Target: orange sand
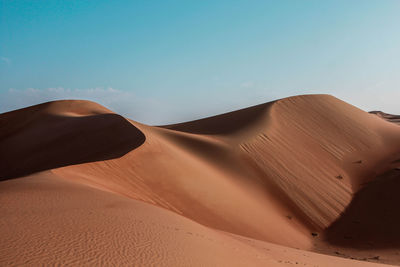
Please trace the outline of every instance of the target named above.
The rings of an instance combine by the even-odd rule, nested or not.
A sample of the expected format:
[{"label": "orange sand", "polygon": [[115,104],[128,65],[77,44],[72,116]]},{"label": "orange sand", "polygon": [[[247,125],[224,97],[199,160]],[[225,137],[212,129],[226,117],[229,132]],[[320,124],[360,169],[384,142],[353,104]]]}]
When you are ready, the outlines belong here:
[{"label": "orange sand", "polygon": [[0,190],[0,235],[0,265],[17,265],[64,264],[68,265],[207,266],[289,266],[298,264],[302,266],[366,266],[380,263],[399,264],[400,216],[397,210],[400,168],[400,126],[382,119],[388,116],[370,114],[328,95],[309,95],[292,97],[196,121],[158,127],[145,125],[126,119],[95,103],[84,101],[56,101],[0,114]]}]

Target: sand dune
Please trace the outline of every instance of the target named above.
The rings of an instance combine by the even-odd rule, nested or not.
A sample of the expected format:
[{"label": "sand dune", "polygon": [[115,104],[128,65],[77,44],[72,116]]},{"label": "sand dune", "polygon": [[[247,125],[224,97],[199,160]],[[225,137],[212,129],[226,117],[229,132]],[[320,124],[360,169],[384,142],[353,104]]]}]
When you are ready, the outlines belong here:
[{"label": "sand dune", "polygon": [[122,116],[112,113],[98,104],[85,101],[60,101],[34,106],[16,111],[2,114],[0,121],[1,130],[0,135],[0,151],[7,154],[2,157],[0,165],[0,179],[7,179],[29,174],[39,171],[80,163],[111,159],[120,157],[142,144],[145,140],[145,136]]},{"label": "sand dune", "polygon": [[370,114],[328,95],[309,95],[292,97],[196,121],[164,126],[150,126],[126,119],[95,103],[84,101],[58,101],[0,114],[0,180],[0,192],[2,218],[1,225],[0,265],[37,265],[43,263],[58,263],[76,265],[99,265],[234,266],[288,266],[296,263],[305,266],[361,266],[380,263],[400,264],[397,195],[400,160],[400,127],[381,113]]},{"label": "sand dune", "polygon": [[393,123],[400,124],[400,117],[399,115],[395,115],[382,112],[383,111],[372,111],[369,113],[374,114],[388,121]]},{"label": "sand dune", "polygon": [[97,266],[101,265],[150,266],[289,266],[297,263],[303,266],[350,266],[364,266],[363,263],[284,247],[235,236],[209,228],[171,212],[145,203],[60,179],[50,172],[46,172],[23,178],[0,183],[2,207],[1,214],[7,218],[1,221],[2,236],[0,266],[12,265],[16,266],[27,265],[31,266],[48,265]]}]

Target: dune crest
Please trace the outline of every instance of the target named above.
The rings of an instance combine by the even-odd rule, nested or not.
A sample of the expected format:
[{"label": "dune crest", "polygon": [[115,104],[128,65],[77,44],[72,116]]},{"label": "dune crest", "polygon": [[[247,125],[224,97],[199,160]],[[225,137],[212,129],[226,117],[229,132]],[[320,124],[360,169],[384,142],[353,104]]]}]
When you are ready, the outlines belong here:
[{"label": "dune crest", "polygon": [[[384,243],[392,237],[373,232],[372,224],[366,224],[349,243],[347,231],[355,231],[350,224],[354,208],[377,197],[370,185],[397,167],[400,156],[400,127],[381,118],[387,116],[370,114],[329,95],[307,95],[292,97],[200,120],[165,126],[150,126],[126,119],[95,103],[84,101],[56,101],[6,113],[0,115],[0,178],[4,180],[29,175],[24,178],[0,182],[0,189],[9,205],[22,189],[26,190],[34,180],[37,187],[14,205],[25,205],[22,201],[36,200],[40,194],[46,194],[43,188],[57,184],[54,190],[59,191],[62,200],[69,189],[62,189],[61,185],[85,192],[76,197],[83,201],[92,197],[109,201],[124,202],[124,211],[114,211],[121,225],[130,231],[143,226],[128,227],[125,220],[141,220],[139,215],[122,216],[124,212],[135,212],[127,207],[145,211],[148,217],[160,224],[160,228],[147,225],[146,231],[158,231],[167,240],[165,244],[153,245],[155,250],[166,254],[165,248],[178,241],[180,246],[201,249],[195,253],[188,251],[182,256],[183,262],[162,258],[158,259],[166,265],[188,265],[189,258],[199,258],[199,265],[261,265],[278,266],[289,264],[277,258],[297,257],[296,250],[287,248],[288,254],[272,253],[273,244],[350,258],[349,250],[361,260],[389,263],[400,263],[400,257],[390,254],[399,247],[393,241],[388,253],[376,257],[375,252],[356,245],[369,239],[378,244]],[[188,225],[191,233],[200,232],[240,250],[236,257],[228,260],[231,251],[216,245],[221,261],[200,261],[210,253],[205,242],[186,236],[174,241],[169,233],[175,220],[177,224]],[[357,266],[360,262],[317,254],[308,254],[311,258],[310,264]],[[36,215],[29,213],[12,217],[9,209],[3,207],[7,220],[17,220],[18,231],[22,235],[22,225]],[[22,242],[11,237],[0,248],[9,251],[6,262],[10,263],[12,256],[7,244],[14,249]],[[147,253],[141,258],[126,257],[126,264],[133,260],[139,264],[155,264]],[[126,244],[129,249],[123,253],[133,254],[139,250],[123,237],[116,249]],[[63,259],[77,262],[89,259],[60,253]],[[69,214],[92,225],[94,221],[78,212]],[[53,230],[63,222],[52,222],[34,217]],[[96,242],[105,242],[111,238],[91,231]],[[60,201],[69,207],[75,207],[79,203],[65,199]],[[140,236],[139,232],[131,237],[143,243],[149,236]],[[253,248],[245,240],[258,240],[259,248]],[[97,207],[97,212],[106,212],[108,203]],[[38,202],[41,213],[51,208]],[[108,222],[104,222],[104,231],[111,231]],[[107,260],[116,262],[115,255],[110,255]],[[367,211],[361,214],[362,220],[367,220]],[[39,229],[33,228],[29,236],[35,235]],[[264,261],[246,255],[259,255]],[[81,208],[91,210],[94,203]],[[389,180],[384,186],[397,185]]]},{"label": "dune crest", "polygon": [[2,158],[0,165],[0,180],[18,177],[49,169],[81,163],[118,158],[139,146],[145,141],[145,136],[124,118],[95,103],[87,101],[56,101],[2,114],[0,120],[0,151]]}]

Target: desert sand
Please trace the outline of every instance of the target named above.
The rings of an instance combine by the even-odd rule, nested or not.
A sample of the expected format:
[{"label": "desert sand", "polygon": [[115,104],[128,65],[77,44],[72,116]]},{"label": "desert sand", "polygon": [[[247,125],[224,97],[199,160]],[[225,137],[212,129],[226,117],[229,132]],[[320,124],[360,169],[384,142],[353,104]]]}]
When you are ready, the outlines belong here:
[{"label": "desert sand", "polygon": [[55,101],[0,114],[0,266],[68,265],[73,266],[309,266],[379,266],[383,264],[400,265],[400,214],[398,210],[400,183],[400,136],[399,117],[381,112],[367,113],[330,95],[306,95],[291,97],[204,119],[172,125],[148,126],[123,117],[94,102],[73,100]]}]

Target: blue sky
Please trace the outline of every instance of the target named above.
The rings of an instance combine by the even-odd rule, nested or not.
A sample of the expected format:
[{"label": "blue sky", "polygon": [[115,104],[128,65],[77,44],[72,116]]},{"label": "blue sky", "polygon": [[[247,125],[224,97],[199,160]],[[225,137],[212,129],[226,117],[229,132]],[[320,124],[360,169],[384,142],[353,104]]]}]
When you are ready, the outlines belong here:
[{"label": "blue sky", "polygon": [[400,114],[400,13],[400,0],[329,1],[296,0],[258,1],[61,1],[16,1],[0,0],[0,112],[56,99],[88,99],[93,100],[135,120],[152,124],[167,123],[193,119],[241,108],[292,95],[314,93],[330,93],[365,110],[377,109]]}]

